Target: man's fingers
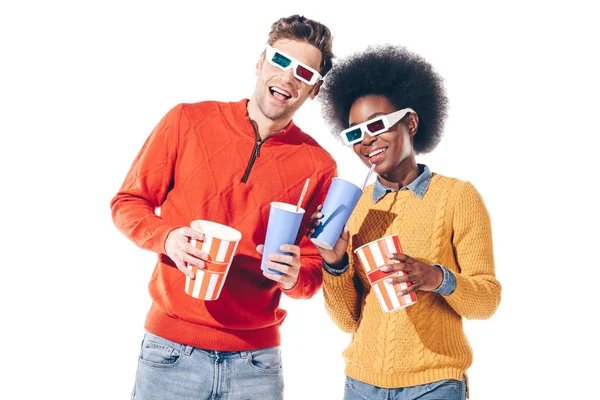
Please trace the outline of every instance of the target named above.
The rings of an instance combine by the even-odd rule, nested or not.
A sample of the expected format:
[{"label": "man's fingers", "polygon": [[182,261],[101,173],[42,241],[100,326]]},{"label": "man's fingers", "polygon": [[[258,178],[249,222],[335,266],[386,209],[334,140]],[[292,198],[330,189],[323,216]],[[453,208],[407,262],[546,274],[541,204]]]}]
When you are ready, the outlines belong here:
[{"label": "man's fingers", "polygon": [[194,274],[185,264],[179,257],[174,257],[172,258],[176,265],[178,269],[191,279],[194,279]]},{"label": "man's fingers", "polygon": [[284,265],[270,260],[266,262],[265,261],[264,266],[272,270],[276,270],[283,273],[283,274],[287,274],[290,272],[291,266],[287,265]]},{"label": "man's fingers", "polygon": [[204,234],[199,232],[195,230],[190,227],[182,227],[180,233],[184,236],[201,241],[203,241],[205,236]]},{"label": "man's fingers", "polygon": [[191,279],[195,279],[194,273],[189,269],[185,266],[181,266],[177,265],[178,269]]},{"label": "man's fingers", "polygon": [[260,244],[262,245],[257,245],[256,250],[256,251],[262,255],[264,250],[264,245]]},{"label": "man's fingers", "polygon": [[205,264],[203,261],[188,254],[185,253],[180,256],[183,261],[196,266],[201,269],[205,269]]},{"label": "man's fingers", "polygon": [[182,246],[182,250],[186,253],[190,254],[195,257],[201,259],[205,260],[209,260],[209,254],[195,247],[188,243],[186,243]]},{"label": "man's fingers", "polygon": [[286,264],[290,266],[294,264],[294,260],[293,256],[279,254],[277,253],[270,253],[268,257],[268,260],[275,262]]},{"label": "man's fingers", "polygon": [[300,249],[298,246],[294,245],[291,245],[285,244],[280,246],[280,251],[284,252],[285,253],[291,253],[296,256],[299,257],[300,255]]},{"label": "man's fingers", "polygon": [[263,271],[263,275],[267,278],[274,281],[279,283],[280,287],[285,290],[288,290],[292,288],[295,284],[296,283],[292,280],[294,279],[289,276],[283,275],[272,274],[266,271]]}]

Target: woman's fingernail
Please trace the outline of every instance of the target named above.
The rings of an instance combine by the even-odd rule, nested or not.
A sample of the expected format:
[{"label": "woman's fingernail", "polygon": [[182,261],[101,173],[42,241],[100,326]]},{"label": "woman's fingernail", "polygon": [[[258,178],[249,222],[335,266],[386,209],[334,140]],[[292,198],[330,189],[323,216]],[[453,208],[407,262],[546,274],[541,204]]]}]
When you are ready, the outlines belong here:
[{"label": "woman's fingernail", "polygon": [[402,293],[404,292],[400,291],[398,293],[397,291],[397,296],[401,296],[404,294]]},{"label": "woman's fingernail", "polygon": [[382,267],[381,270],[385,272],[386,272],[390,271],[390,267],[388,266],[384,266],[386,267]]}]

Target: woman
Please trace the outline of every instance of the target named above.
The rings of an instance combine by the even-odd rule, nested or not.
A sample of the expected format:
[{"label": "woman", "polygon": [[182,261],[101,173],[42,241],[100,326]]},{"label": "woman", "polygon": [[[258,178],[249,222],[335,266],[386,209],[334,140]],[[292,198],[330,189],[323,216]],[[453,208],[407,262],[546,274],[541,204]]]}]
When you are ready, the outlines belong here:
[{"label": "woman", "polygon": [[[472,352],[463,330],[462,319],[487,319],[494,313],[499,303],[501,288],[495,277],[490,220],[481,197],[472,184],[431,172],[427,166],[416,162],[415,154],[431,152],[440,140],[448,106],[442,79],[425,60],[401,47],[388,45],[368,49],[339,62],[330,73],[321,93],[324,116],[331,127],[367,166],[375,165],[376,183],[366,188],[348,223],[332,251],[318,248],[324,260],[324,294],[329,315],[342,330],[352,333],[351,343],[344,353],[347,379],[344,399],[465,399],[467,394],[466,373],[472,362]],[[383,312],[353,251],[362,245],[392,234],[399,234],[403,254],[391,254],[387,257],[398,262],[384,267],[389,272],[405,271],[407,275],[391,277],[393,283],[411,283],[400,295],[416,292],[416,304],[391,313]],[[319,224],[322,213],[313,214],[313,227]]]}]

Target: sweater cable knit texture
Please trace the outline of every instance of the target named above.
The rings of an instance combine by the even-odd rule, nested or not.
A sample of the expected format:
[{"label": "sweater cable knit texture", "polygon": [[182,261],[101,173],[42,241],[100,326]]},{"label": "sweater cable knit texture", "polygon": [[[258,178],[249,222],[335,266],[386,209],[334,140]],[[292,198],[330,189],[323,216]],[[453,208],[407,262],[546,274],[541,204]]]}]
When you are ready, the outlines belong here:
[{"label": "sweater cable knit texture", "polygon": [[[367,187],[349,222],[351,233],[348,250],[351,264],[346,272],[338,276],[324,273],[324,293],[327,310],[334,322],[343,330],[352,334],[351,343],[343,353],[346,363],[346,374],[355,379],[378,387],[391,388],[414,386],[445,379],[461,379],[472,362],[472,352],[463,330],[462,317],[473,319],[487,319],[495,312],[500,300],[501,286],[495,278],[491,230],[488,213],[479,194],[472,184],[434,173],[425,195],[420,199],[408,190],[388,194],[375,204],[371,201],[373,185]],[[359,263],[353,256],[353,250],[367,243],[393,233],[399,234],[404,253],[427,264],[442,264],[455,274],[457,282],[456,290],[449,297],[433,292],[417,291],[417,304],[393,313],[383,313]]]}]

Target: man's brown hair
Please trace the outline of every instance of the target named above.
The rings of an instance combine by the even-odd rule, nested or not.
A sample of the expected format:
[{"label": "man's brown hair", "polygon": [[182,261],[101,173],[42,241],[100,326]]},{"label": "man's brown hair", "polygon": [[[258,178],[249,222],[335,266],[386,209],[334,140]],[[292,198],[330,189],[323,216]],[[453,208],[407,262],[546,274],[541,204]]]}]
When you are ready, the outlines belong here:
[{"label": "man's brown hair", "polygon": [[322,57],[320,68],[320,72],[322,76],[326,75],[332,67],[332,60],[334,56],[332,50],[332,37],[331,32],[328,27],[318,22],[299,15],[294,15],[282,18],[275,22],[271,27],[268,43],[270,45],[281,39],[287,39],[300,41],[304,41],[316,47],[321,51]]}]

